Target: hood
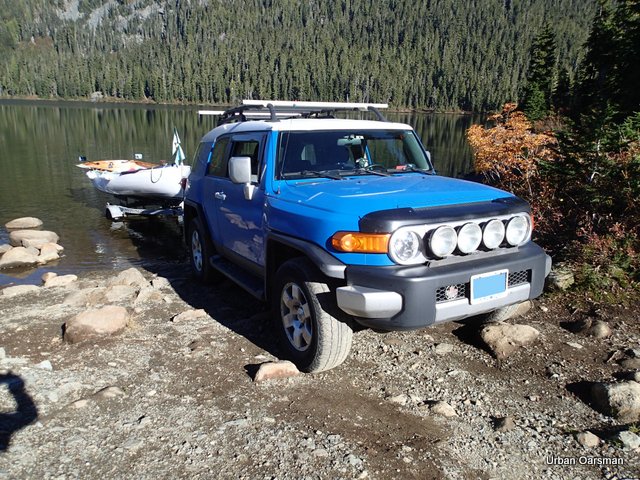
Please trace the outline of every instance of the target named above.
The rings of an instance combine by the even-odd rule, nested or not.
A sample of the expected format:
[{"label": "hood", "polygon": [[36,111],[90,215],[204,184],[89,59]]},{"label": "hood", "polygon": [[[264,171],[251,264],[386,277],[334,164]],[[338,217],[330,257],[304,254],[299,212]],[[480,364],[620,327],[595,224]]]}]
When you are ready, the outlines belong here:
[{"label": "hood", "polygon": [[418,173],[408,173],[388,177],[370,176],[347,177],[343,180],[335,180],[315,179],[307,181],[288,181],[281,185],[281,199],[326,211],[347,212],[361,216],[374,211],[401,208],[422,208],[491,201],[495,199],[514,196],[504,191],[477,183],[434,175],[426,175]]}]

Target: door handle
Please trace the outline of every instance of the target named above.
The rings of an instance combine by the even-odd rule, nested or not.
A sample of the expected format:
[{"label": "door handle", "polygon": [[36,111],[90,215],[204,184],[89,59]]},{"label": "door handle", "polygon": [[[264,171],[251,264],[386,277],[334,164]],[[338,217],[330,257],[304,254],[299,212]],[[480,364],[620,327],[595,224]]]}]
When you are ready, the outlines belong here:
[{"label": "door handle", "polygon": [[221,200],[225,200],[226,198],[226,194],[223,192],[215,192],[214,195],[215,198]]}]

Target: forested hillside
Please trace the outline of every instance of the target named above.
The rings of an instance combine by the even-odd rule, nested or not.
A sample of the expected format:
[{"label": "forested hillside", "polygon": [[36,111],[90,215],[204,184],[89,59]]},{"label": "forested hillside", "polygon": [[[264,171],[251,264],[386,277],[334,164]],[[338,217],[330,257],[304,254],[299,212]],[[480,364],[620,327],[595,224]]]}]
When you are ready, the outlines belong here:
[{"label": "forested hillside", "polygon": [[575,73],[597,4],[597,0],[304,0],[171,0],[0,0],[0,95],[64,98],[87,98],[94,92],[119,99],[163,102],[232,103],[244,97],[336,101],[341,100],[390,102],[393,106],[445,110],[487,110],[517,99],[524,86],[532,41],[547,25],[556,37],[560,69],[566,68],[570,75]]}]

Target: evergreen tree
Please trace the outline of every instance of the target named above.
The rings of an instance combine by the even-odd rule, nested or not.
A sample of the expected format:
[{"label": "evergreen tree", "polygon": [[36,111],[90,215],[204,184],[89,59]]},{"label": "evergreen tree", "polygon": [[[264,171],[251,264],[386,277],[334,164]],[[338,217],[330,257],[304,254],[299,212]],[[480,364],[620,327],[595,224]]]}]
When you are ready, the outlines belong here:
[{"label": "evergreen tree", "polygon": [[534,121],[547,116],[552,104],[552,94],[554,90],[555,83],[555,79],[557,75],[557,48],[554,34],[549,24],[547,24],[544,29],[536,38],[531,49],[530,61],[527,76],[527,82],[522,101],[524,111],[528,118]]}]

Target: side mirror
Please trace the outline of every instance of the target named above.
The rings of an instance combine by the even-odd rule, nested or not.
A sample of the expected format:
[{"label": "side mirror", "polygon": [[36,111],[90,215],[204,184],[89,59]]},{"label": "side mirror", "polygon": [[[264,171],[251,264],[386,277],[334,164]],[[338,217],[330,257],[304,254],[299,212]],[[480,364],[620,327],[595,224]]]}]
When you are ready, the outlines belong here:
[{"label": "side mirror", "polygon": [[242,157],[231,157],[229,161],[229,177],[232,182],[236,184],[245,184],[251,182],[251,158],[246,156]]},{"label": "side mirror", "polygon": [[244,196],[246,200],[251,200],[253,196],[256,187],[251,182],[252,178],[251,171],[251,158],[246,156],[242,157],[232,157],[230,158],[228,167],[230,180],[235,184],[244,184]]}]

